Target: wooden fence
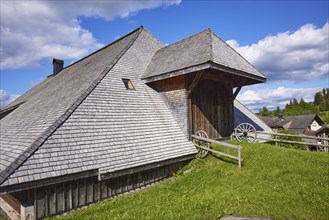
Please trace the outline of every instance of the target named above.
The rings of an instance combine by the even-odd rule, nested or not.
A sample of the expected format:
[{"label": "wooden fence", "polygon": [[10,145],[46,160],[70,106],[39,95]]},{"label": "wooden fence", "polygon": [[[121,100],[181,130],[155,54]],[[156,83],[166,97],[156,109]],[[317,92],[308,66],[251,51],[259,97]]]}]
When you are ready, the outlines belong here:
[{"label": "wooden fence", "polygon": [[191,135],[192,138],[203,141],[209,143],[217,144],[221,146],[230,147],[228,148],[236,149],[238,152],[238,156],[234,156],[226,153],[215,150],[202,146],[195,144],[196,147],[206,150],[213,153],[227,157],[238,161],[238,165],[240,170],[242,165],[243,160],[241,156],[241,152],[243,148],[239,145],[235,145],[215,140],[202,137],[195,135]]},{"label": "wooden fence", "polygon": [[[318,149],[323,147],[324,151],[328,152],[329,148],[329,143],[328,145],[329,139],[329,138],[318,137],[303,135],[298,135],[286,134],[278,133],[274,132],[274,133],[267,132],[257,131],[257,133],[269,135],[270,135],[274,138],[270,138],[260,137],[257,135],[256,139],[262,140],[275,142],[276,146],[278,142],[279,143],[284,143],[297,144],[311,146],[316,146]],[[306,139],[311,139],[321,141],[325,142],[322,145],[322,143],[302,142],[298,141],[286,140],[278,139],[278,137],[294,137]]]}]

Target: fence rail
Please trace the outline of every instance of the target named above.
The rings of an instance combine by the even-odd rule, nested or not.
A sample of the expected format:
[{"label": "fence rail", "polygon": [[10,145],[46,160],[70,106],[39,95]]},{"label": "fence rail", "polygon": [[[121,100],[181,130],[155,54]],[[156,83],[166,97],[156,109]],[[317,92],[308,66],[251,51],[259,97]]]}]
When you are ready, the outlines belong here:
[{"label": "fence rail", "polygon": [[[297,144],[311,146],[315,146],[319,149],[320,148],[324,148],[324,151],[328,152],[329,150],[329,143],[328,145],[329,138],[320,137],[316,137],[303,135],[295,135],[289,134],[273,133],[267,132],[257,131],[257,133],[271,135],[275,138],[269,138],[261,137],[257,136],[257,139],[262,140],[275,142],[275,144],[280,143],[284,143]],[[297,137],[307,139],[320,140],[326,142],[327,142],[327,144],[323,144],[307,142],[294,141],[288,140],[277,139],[276,137],[281,137],[279,136],[284,137],[282,136],[289,137]]]},{"label": "fence rail", "polygon": [[282,136],[295,137],[299,137],[307,139],[325,140],[329,141],[329,138],[319,137],[310,136],[304,135],[297,135],[289,134],[275,133],[275,132],[273,133],[269,132],[257,131],[257,133],[264,134],[266,134],[278,136]]},{"label": "fence rail", "polygon": [[192,138],[206,142],[216,144],[234,149],[236,149],[238,152],[238,156],[235,156],[222,152],[212,149],[202,146],[195,144],[194,145],[199,148],[206,150],[213,153],[227,157],[238,161],[238,165],[240,170],[242,165],[243,160],[241,156],[241,152],[243,148],[239,145],[235,145],[211,139],[195,135],[191,135]]}]

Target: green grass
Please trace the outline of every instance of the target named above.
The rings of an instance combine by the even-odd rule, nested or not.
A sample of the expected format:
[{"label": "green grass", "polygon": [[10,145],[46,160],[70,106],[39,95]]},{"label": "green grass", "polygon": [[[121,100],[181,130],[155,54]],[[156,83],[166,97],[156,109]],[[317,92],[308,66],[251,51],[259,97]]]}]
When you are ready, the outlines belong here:
[{"label": "green grass", "polygon": [[[237,216],[265,217],[273,219],[329,219],[329,154],[318,152],[312,152],[290,149],[263,144],[256,144],[242,143],[244,149],[242,155],[244,162],[243,169],[239,170],[236,162],[222,158],[217,158],[211,155],[204,159],[196,159],[178,173],[175,181],[162,182],[144,191],[130,194],[114,198],[75,212],[69,215],[60,217],[62,219],[194,219],[216,219],[222,216],[233,214]],[[191,169],[190,173],[182,174],[185,169]]]}]

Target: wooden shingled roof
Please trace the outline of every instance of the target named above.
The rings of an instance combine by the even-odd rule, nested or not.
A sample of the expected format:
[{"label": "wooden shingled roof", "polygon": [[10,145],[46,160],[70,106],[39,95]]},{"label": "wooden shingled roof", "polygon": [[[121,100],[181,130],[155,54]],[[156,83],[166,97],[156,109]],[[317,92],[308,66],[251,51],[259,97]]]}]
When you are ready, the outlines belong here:
[{"label": "wooden shingled roof", "polygon": [[[52,178],[52,183],[64,176],[86,173],[86,175],[98,175],[100,180],[107,174],[161,162],[165,163],[171,160],[183,160],[194,157],[196,151],[194,146],[187,139],[160,95],[141,81],[141,76],[145,71],[155,52],[165,46],[141,26],[132,32],[81,60],[65,68],[57,74],[49,77],[39,84],[21,96],[6,108],[17,106],[12,112],[1,119],[0,145],[1,149],[0,162],[0,193],[14,191],[16,185],[30,187],[32,183],[48,184],[44,180]],[[135,89],[130,91],[126,89],[122,79],[130,79]]]},{"label": "wooden shingled roof", "polygon": [[264,122],[254,113],[240,102],[236,99],[234,101],[234,127],[237,127],[239,124],[244,123],[248,123],[253,125],[257,131],[273,132],[272,131],[272,129]]},{"label": "wooden shingled roof", "polygon": [[285,128],[292,129],[293,129],[301,133],[305,132],[305,131],[311,124],[315,119],[320,125],[323,125],[324,123],[319,116],[318,116],[314,114],[310,114],[308,115],[289,116],[275,117],[263,117],[261,118],[266,124],[272,128],[283,128],[284,126],[288,126]]},{"label": "wooden shingled roof", "polygon": [[213,69],[219,71],[228,73],[234,76],[244,77],[249,80],[244,85],[253,84],[266,81],[266,77],[246,60],[238,53],[209,29],[206,30],[158,50],[152,59],[146,71],[142,76],[145,82],[151,82],[204,69]]}]

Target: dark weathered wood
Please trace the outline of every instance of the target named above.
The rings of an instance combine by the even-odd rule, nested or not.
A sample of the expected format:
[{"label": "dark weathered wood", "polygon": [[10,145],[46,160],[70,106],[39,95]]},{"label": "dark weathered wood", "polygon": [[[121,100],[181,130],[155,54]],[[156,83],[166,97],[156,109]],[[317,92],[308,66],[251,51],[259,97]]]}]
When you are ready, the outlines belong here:
[{"label": "dark weathered wood", "polygon": [[86,181],[86,204],[89,204],[93,202],[94,201],[93,196],[94,198],[94,187],[93,187],[94,185],[93,180],[92,178],[88,178]]},{"label": "dark weathered wood", "polygon": [[107,189],[108,197],[112,197],[113,194],[114,196],[113,191],[113,185],[111,180],[107,180],[109,181],[106,181]]},{"label": "dark weathered wood", "polygon": [[100,182],[98,181],[94,183],[94,201],[96,202],[101,200],[100,195]]},{"label": "dark weathered wood", "polygon": [[72,198],[72,205],[74,209],[78,208],[79,206],[78,202],[79,200],[79,195],[78,184],[76,182],[72,182],[71,186]]},{"label": "dark weathered wood", "polygon": [[188,136],[189,140],[191,140],[191,135],[193,132],[193,127],[192,129],[193,125],[192,127],[193,123],[192,116],[192,108],[191,99],[189,96],[187,100],[188,110],[188,133],[189,131]]},{"label": "dark weathered wood", "polygon": [[86,192],[85,181],[83,180],[84,181],[79,181],[78,186],[79,184],[79,197],[78,204],[79,202],[79,207],[85,205],[86,203]]},{"label": "dark weathered wood", "polygon": [[47,216],[47,199],[46,194],[44,189],[37,188],[36,191],[36,203],[35,201],[36,207],[36,212],[35,214],[36,218],[41,218]]},{"label": "dark weathered wood", "polygon": [[241,169],[243,158],[242,160],[241,153],[241,147],[242,146],[238,145],[238,161],[239,169]]},{"label": "dark weathered wood", "polygon": [[230,83],[226,84],[222,83],[205,80],[201,79],[195,88],[191,96],[191,113],[190,125],[192,128],[192,134],[195,134],[197,131],[202,130],[206,132],[212,139],[217,139],[230,136],[233,130],[233,113],[231,109],[233,105],[231,98],[232,94],[231,88],[232,84]]},{"label": "dark weathered wood", "polygon": [[58,184],[56,187],[56,202],[57,208],[56,206],[57,212],[58,213],[60,213],[65,211],[65,197],[64,193],[63,184]]},{"label": "dark weathered wood", "polygon": [[233,102],[235,100],[238,94],[241,90],[242,86],[238,87],[237,87],[233,95]]},{"label": "dark weathered wood", "polygon": [[200,80],[204,72],[205,71],[199,71],[195,76],[187,91],[187,96],[189,97]]},{"label": "dark weathered wood", "polygon": [[[231,144],[219,141],[218,141],[211,139],[200,137],[201,136],[192,135],[192,138],[200,140],[207,142],[216,144],[227,147],[235,149],[236,149],[240,148],[236,145]],[[242,150],[242,147],[241,148]]]},{"label": "dark weathered wood", "polygon": [[65,184],[64,182],[65,198],[65,210],[71,210],[73,206],[72,203],[72,199],[71,184],[70,182],[66,182]]},{"label": "dark weathered wood", "polygon": [[148,83],[149,83],[166,79],[171,78],[173,78],[182,75],[186,74],[203,70],[207,69],[211,67],[211,63],[210,62],[208,63],[201,64],[197,66],[194,66],[179,70],[175,71],[165,74],[163,74],[147,78],[142,79],[143,82]]},{"label": "dark weathered wood", "polygon": [[122,176],[121,179],[121,185],[120,183],[121,187],[121,192],[123,193],[128,191],[128,177],[131,175],[125,175],[127,176]]},{"label": "dark weathered wood", "polygon": [[143,173],[142,172],[138,172],[138,187],[140,187],[144,186],[144,185]]},{"label": "dark weathered wood", "polygon": [[265,78],[256,76],[256,75],[251,74],[247,74],[246,72],[238,70],[218,64],[216,64],[212,62],[207,62],[205,63],[187,68],[174,71],[168,73],[155,76],[142,79],[144,83],[149,83],[170,78],[175,77],[186,74],[203,70],[213,69],[214,70],[231,74],[236,77],[243,78],[247,78],[249,79],[248,84],[253,84],[261,82],[265,82],[266,80]]},{"label": "dark weathered wood", "polygon": [[238,83],[239,81],[238,85],[242,84],[241,83],[241,79],[247,79],[246,84],[248,80],[248,84],[253,84],[266,81],[266,78],[261,77],[253,74],[247,74],[246,72],[228,67],[220,65],[221,64],[212,63],[210,64],[211,68],[211,69],[231,74],[236,78],[239,78]]},{"label": "dark weathered wood", "polygon": [[55,188],[57,187],[50,187],[46,189],[48,196],[47,207],[48,205],[48,211],[47,215],[52,215],[56,214],[56,199]]},{"label": "dark weathered wood", "polygon": [[310,139],[323,140],[328,140],[329,142],[329,138],[318,137],[303,135],[297,135],[287,134],[271,132],[257,131],[257,133],[266,134],[267,134],[275,136],[281,136],[294,137],[298,137],[306,139]]},{"label": "dark weathered wood", "polygon": [[219,72],[208,72],[203,75],[203,78],[211,81],[221,82],[221,83],[226,81],[230,81],[232,80],[232,76],[229,74],[223,72],[217,73]]},{"label": "dark weathered wood", "polygon": [[196,147],[206,150],[213,153],[227,157],[235,160],[239,160],[239,157],[233,156],[219,151],[209,148],[205,147],[195,144]]},{"label": "dark weathered wood", "polygon": [[48,189],[47,188],[43,188],[43,189],[45,192],[45,209],[46,215],[49,215],[49,211],[50,213],[49,208],[49,196]]},{"label": "dark weathered wood", "polygon": [[101,199],[103,199],[107,198],[107,193],[108,195],[106,183],[104,180],[102,183],[101,181]]},{"label": "dark weathered wood", "polygon": [[305,142],[291,141],[287,140],[275,139],[269,138],[257,137],[257,139],[276,142],[286,143],[297,144],[311,146],[317,146],[322,147],[329,148],[329,145],[321,144],[317,144],[315,143]]},{"label": "dark weathered wood", "polygon": [[115,179],[115,195],[117,195],[121,194],[121,182],[120,177],[119,177]]},{"label": "dark weathered wood", "polygon": [[154,168],[138,172],[124,176],[121,176],[101,181],[98,181],[97,176],[66,182],[62,184],[56,184],[44,187],[38,188],[34,191],[31,198],[35,205],[35,216],[39,219],[50,215],[54,215],[72,210],[103,199],[113,197],[153,183],[158,181],[169,175],[173,172],[177,171],[182,164],[187,164],[186,159],[175,164],[168,164],[164,166]]},{"label": "dark weathered wood", "polygon": [[1,187],[0,193],[7,193],[20,192],[24,190],[33,189],[33,188],[42,187],[59,183],[67,182],[73,180],[77,180],[90,177],[95,176],[98,174],[98,170],[89,170],[89,171],[68,175],[59,176],[54,178],[48,179],[43,179],[39,181],[33,181],[20,184],[13,185],[5,187]]},{"label": "dark weathered wood", "polygon": [[241,83],[236,89],[233,95],[232,100],[233,102],[235,100],[243,85],[244,85],[246,81],[245,77],[244,79],[242,79],[240,83]]},{"label": "dark weathered wood", "polygon": [[200,140],[211,143],[213,143],[224,146],[239,150],[238,151],[238,155],[237,157],[232,155],[215,150],[212,149],[207,147],[201,146],[195,143],[193,144],[197,147],[213,153],[227,157],[238,161],[239,169],[241,169],[243,158],[242,160],[241,153],[242,148],[239,144],[238,146],[231,144],[223,142],[221,142],[207,138],[195,135],[192,135],[192,138]]}]

